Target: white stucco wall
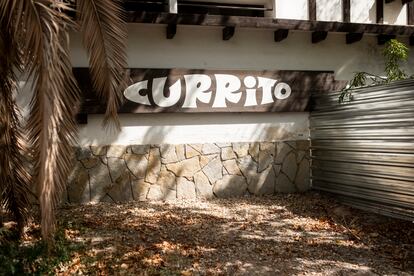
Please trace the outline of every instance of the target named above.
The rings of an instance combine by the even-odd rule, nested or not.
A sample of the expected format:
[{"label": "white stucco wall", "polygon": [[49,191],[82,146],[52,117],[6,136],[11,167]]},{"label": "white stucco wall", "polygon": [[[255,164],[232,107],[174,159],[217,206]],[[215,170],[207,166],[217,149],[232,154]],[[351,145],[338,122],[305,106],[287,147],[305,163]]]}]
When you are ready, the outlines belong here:
[{"label": "white stucco wall", "polygon": [[376,23],[376,5],[375,0],[351,0],[351,4],[350,2],[351,8],[351,22],[362,23]]},{"label": "white stucco wall", "polygon": [[[222,28],[191,26],[178,26],[176,36],[170,40],[165,39],[165,26],[148,24],[134,24],[129,27],[128,61],[130,67],[147,68],[231,69],[250,70],[334,70],[337,79],[348,80],[355,71],[361,70],[382,74],[381,55],[374,36],[366,36],[358,43],[346,45],[344,34],[329,34],[326,40],[317,44],[312,44],[309,32],[290,32],[287,39],[279,43],[273,42],[273,30],[257,29],[237,29],[233,38],[228,41],[222,41]],[[117,134],[105,133],[101,127],[101,115],[90,115],[88,124],[81,126],[80,144],[105,144],[190,143],[296,140],[308,139],[308,113],[287,113],[249,114],[245,113],[219,114],[155,114],[149,115],[135,114],[121,115],[122,132]],[[74,67],[83,67],[88,65],[86,55],[77,36],[72,35],[72,58]]]},{"label": "white stucco wall", "polygon": [[276,3],[276,18],[292,19],[307,20],[308,20],[308,0],[294,0],[296,1],[288,0],[277,0]]},{"label": "white stucco wall", "polygon": [[317,20],[326,21],[338,21],[338,22],[342,21],[342,0],[317,0],[316,3],[316,16]]},{"label": "white stucco wall", "polygon": [[384,5],[384,24],[399,25],[403,25],[407,24],[407,4],[403,5],[401,5],[401,1],[395,1]]}]

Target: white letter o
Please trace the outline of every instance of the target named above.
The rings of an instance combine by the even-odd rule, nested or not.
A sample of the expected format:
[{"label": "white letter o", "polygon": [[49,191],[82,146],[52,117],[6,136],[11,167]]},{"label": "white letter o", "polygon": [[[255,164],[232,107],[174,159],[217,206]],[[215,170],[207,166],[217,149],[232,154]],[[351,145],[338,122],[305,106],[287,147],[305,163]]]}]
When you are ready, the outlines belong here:
[{"label": "white letter o", "polygon": [[[282,100],[288,98],[291,94],[291,89],[289,85],[285,83],[282,82],[277,84],[274,90],[274,96],[278,99]],[[284,91],[283,93],[281,92]]]}]

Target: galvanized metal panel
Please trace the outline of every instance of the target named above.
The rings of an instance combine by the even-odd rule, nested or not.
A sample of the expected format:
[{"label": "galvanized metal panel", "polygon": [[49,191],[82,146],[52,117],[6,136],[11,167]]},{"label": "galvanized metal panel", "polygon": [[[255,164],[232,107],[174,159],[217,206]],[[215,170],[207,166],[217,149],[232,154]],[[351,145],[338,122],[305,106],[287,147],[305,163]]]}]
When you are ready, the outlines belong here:
[{"label": "galvanized metal panel", "polygon": [[313,93],[312,98],[313,105],[310,120],[312,170],[311,175],[313,189],[329,192],[344,202],[354,207],[398,218],[414,221],[414,80],[409,80],[381,86],[374,86],[352,90],[353,100],[342,104],[338,102],[340,92],[326,93]]}]

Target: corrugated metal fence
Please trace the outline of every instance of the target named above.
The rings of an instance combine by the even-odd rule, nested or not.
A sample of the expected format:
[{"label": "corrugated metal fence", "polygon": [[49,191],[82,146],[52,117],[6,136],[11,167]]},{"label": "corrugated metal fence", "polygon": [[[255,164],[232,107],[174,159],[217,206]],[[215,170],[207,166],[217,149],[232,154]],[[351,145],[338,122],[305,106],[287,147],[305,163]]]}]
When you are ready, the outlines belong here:
[{"label": "corrugated metal fence", "polygon": [[313,106],[310,119],[312,160],[312,184],[314,189],[330,192],[346,203],[355,207],[403,219],[414,220],[414,81],[399,81],[394,84],[357,89],[352,92],[354,100],[342,104],[338,103],[339,93],[314,93],[313,98]]}]

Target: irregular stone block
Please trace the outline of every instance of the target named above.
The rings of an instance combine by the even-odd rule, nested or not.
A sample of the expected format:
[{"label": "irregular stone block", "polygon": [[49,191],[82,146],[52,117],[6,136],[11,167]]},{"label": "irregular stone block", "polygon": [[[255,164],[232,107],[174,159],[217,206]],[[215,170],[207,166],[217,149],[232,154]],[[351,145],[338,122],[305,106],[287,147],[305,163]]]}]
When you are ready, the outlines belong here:
[{"label": "irregular stone block", "polygon": [[233,159],[237,158],[234,152],[233,151],[232,147],[225,147],[223,148],[222,149],[221,154],[221,158],[223,161],[226,160]]},{"label": "irregular stone block", "polygon": [[230,147],[231,145],[231,143],[216,143],[214,144],[221,148],[226,147]]},{"label": "irregular stone block", "polygon": [[296,148],[296,141],[286,141],[285,143],[289,145],[291,148],[295,150]]},{"label": "irregular stone block", "polygon": [[191,147],[197,151],[201,153],[202,151],[203,144],[190,144]]},{"label": "irregular stone block", "polygon": [[272,168],[270,165],[267,169],[262,172],[257,174],[251,178],[249,180],[248,187],[248,191],[253,194],[258,195],[270,195],[274,194],[276,179],[276,177]]},{"label": "irregular stone block", "polygon": [[276,180],[275,190],[276,192],[285,193],[292,193],[296,192],[296,190],[295,186],[284,173],[280,173]]},{"label": "irregular stone block", "polygon": [[214,197],[212,187],[206,175],[201,171],[199,171],[194,175],[194,179],[196,194],[198,198],[210,199]]},{"label": "irregular stone block", "polygon": [[150,147],[150,145],[131,145],[130,148],[132,153],[140,155],[143,155],[148,154]]},{"label": "irregular stone block", "polygon": [[102,163],[106,165],[108,165],[108,162],[106,157],[104,156],[103,156],[99,157],[99,158],[101,162]]},{"label": "irregular stone block", "polygon": [[262,150],[264,151],[260,151],[259,154],[258,171],[259,173],[263,171],[267,168],[268,168],[271,163],[273,163],[274,155],[274,151],[268,150]]},{"label": "irregular stone block", "polygon": [[283,165],[274,164],[276,165],[273,165],[274,172],[277,177],[280,173],[282,166]]},{"label": "irregular stone block", "polygon": [[216,158],[218,158],[219,155],[218,154],[214,154],[212,155],[204,155],[200,156],[200,165],[202,168],[206,165],[212,160]]},{"label": "irregular stone block", "polygon": [[168,171],[161,170],[156,184],[160,186],[161,187],[161,191],[165,194],[169,193],[170,192],[166,190],[176,190],[176,177],[172,172]]},{"label": "irregular stone block", "polygon": [[127,154],[124,155],[124,160],[128,168],[131,172],[135,178],[144,178],[148,165],[148,161],[145,157],[145,155]]},{"label": "irregular stone block", "polygon": [[201,153],[189,145],[185,145],[185,155],[187,159],[192,158],[192,157],[201,155]]},{"label": "irregular stone block", "polygon": [[177,198],[180,199],[195,199],[196,197],[196,193],[194,183],[182,177],[179,177],[177,180]]},{"label": "irregular stone block", "polygon": [[217,146],[213,144],[203,144],[201,152],[204,154],[211,154],[220,153],[221,151],[221,149]]},{"label": "irregular stone block", "polygon": [[115,182],[120,176],[126,172],[129,172],[126,165],[125,161],[123,159],[115,158],[107,158],[108,166],[112,182]]},{"label": "irregular stone block", "polygon": [[222,178],[222,166],[221,162],[219,158],[214,158],[216,159],[211,160],[202,170],[204,173],[208,178],[211,184],[213,184],[218,180]]},{"label": "irregular stone block", "polygon": [[115,201],[107,194],[99,201],[102,202],[111,203],[115,203]]},{"label": "irregular stone block", "polygon": [[148,164],[145,179],[146,182],[152,183],[152,184],[156,182],[159,173],[161,168],[161,161],[160,152],[158,148],[151,148],[149,152]]},{"label": "irregular stone block", "polygon": [[256,143],[251,143],[249,149],[249,153],[253,159],[257,162],[259,161],[259,160],[260,144],[259,142],[254,142]]},{"label": "irregular stone block", "polygon": [[232,159],[233,160],[228,160],[223,162],[223,165],[227,172],[231,175],[242,175],[242,174],[239,167],[238,166],[236,160]]},{"label": "irregular stone block", "polygon": [[247,183],[245,178],[243,176],[231,175],[226,175],[221,179],[216,182],[213,187],[213,191],[216,196],[220,198],[239,197],[244,195],[246,191],[247,187]]},{"label": "irregular stone block", "polygon": [[308,140],[300,140],[296,141],[296,149],[299,150],[308,151],[310,147],[310,141]]},{"label": "irregular stone block", "polygon": [[112,182],[107,165],[101,164],[101,163],[94,167],[95,168],[89,170],[90,180],[90,194],[91,194],[90,198],[91,202],[100,202],[102,198],[106,195],[107,191],[112,187]]},{"label": "irregular stone block", "polygon": [[229,175],[229,174],[225,167],[223,165],[222,170],[222,174],[225,175]]},{"label": "irregular stone block", "polygon": [[272,153],[273,156],[274,154],[276,145],[274,144],[276,143],[270,142],[260,142],[260,150],[263,151],[268,151]]},{"label": "irregular stone block", "polygon": [[297,151],[297,156],[296,154],[297,160],[298,165],[305,157],[305,155],[306,155],[304,151]]},{"label": "irregular stone block", "polygon": [[140,201],[145,201],[146,199],[151,185],[150,184],[145,182],[144,179],[140,179],[136,180],[132,180],[131,183],[133,195],[134,199]]},{"label": "irregular stone block", "polygon": [[127,147],[122,145],[110,145],[108,148],[107,153],[107,157],[117,158],[121,158],[126,151]]},{"label": "irregular stone block", "polygon": [[83,147],[78,147],[76,150],[76,154],[77,160],[81,160],[91,158],[92,156],[92,154],[89,148]]},{"label": "irregular stone block", "polygon": [[147,195],[147,199],[152,200],[161,200],[165,197],[164,196],[159,185],[151,185],[150,187]]},{"label": "irregular stone block", "polygon": [[288,155],[285,159],[282,165],[282,170],[286,175],[289,179],[290,181],[294,181],[297,172],[297,168],[296,157],[294,152],[292,152],[288,154]]},{"label": "irregular stone block", "polygon": [[201,169],[199,162],[199,158],[198,157],[194,157],[189,159],[188,159],[175,163],[168,164],[166,165],[168,170],[173,172],[176,176],[181,176],[189,178],[189,177],[193,177],[195,173]]},{"label": "irregular stone block", "polygon": [[80,161],[86,169],[90,169],[96,166],[100,160],[96,157],[92,157],[84,159],[83,159]]},{"label": "irregular stone block", "polygon": [[175,146],[173,145],[161,145],[160,147],[161,157],[161,161],[163,164],[174,163],[179,161],[176,153]]},{"label": "irregular stone block", "polygon": [[115,202],[125,202],[132,201],[133,199],[132,191],[131,187],[129,174],[124,173],[122,176],[117,179],[112,187],[107,193]]},{"label": "irregular stone block", "polygon": [[89,178],[88,171],[79,163],[77,163],[69,175],[68,180],[67,193],[68,201],[71,203],[86,203],[90,201]]},{"label": "irregular stone block", "polygon": [[107,152],[107,150],[108,146],[90,146],[90,149],[93,155],[98,156],[106,156]]},{"label": "irregular stone block", "polygon": [[295,185],[298,191],[302,192],[306,191],[310,189],[310,167],[309,160],[305,159],[303,159],[299,166],[295,181]]},{"label": "irregular stone block", "polygon": [[238,165],[243,175],[248,179],[253,176],[257,174],[258,170],[258,165],[253,159],[251,156],[246,156],[237,160]]},{"label": "irregular stone block", "polygon": [[175,146],[176,148],[176,153],[178,160],[178,161],[182,161],[182,160],[186,159],[185,154],[185,150],[184,145],[177,145]]},{"label": "irregular stone block", "polygon": [[276,152],[276,156],[274,160],[275,163],[278,164],[282,164],[283,162],[283,161],[288,154],[289,153],[292,151],[292,148],[288,145],[282,142],[278,144]]},{"label": "irregular stone block", "polygon": [[249,149],[249,143],[233,143],[232,145],[233,149],[236,154],[238,158],[240,158],[248,155]]}]

